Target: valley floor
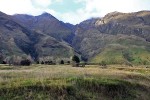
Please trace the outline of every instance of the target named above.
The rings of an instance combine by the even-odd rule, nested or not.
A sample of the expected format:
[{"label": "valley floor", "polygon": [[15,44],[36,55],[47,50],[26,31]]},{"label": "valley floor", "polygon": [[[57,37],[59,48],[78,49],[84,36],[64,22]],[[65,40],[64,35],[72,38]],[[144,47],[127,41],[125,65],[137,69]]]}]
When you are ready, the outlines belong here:
[{"label": "valley floor", "polygon": [[149,100],[150,96],[150,67],[142,66],[138,66],[130,67],[122,65],[108,65],[107,68],[103,68],[100,66],[95,66],[97,65],[90,66],[90,65],[83,68],[81,67],[72,67],[69,65],[40,65],[24,66],[20,67],[18,66],[14,66],[0,65],[0,100],[22,100],[26,99],[27,100]]}]

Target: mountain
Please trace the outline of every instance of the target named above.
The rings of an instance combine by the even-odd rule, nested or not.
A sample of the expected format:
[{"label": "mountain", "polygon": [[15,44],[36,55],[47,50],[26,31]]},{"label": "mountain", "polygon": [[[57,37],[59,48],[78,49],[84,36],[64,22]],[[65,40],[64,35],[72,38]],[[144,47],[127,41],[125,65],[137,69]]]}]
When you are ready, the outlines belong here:
[{"label": "mountain", "polygon": [[73,43],[74,48],[79,50],[79,52],[83,55],[84,59],[85,59],[89,61],[99,63],[102,61],[104,61],[109,64],[120,63],[120,64],[124,63],[145,64],[150,64],[150,20],[149,22],[150,16],[150,12],[148,11],[141,11],[139,12],[131,13],[127,13],[113,12],[108,14],[102,18],[93,18],[82,22],[78,25],[77,26],[75,33],[76,34],[74,38]]},{"label": "mountain", "polygon": [[113,12],[108,14],[103,17],[95,18],[88,19],[80,23],[81,24],[74,25],[60,21],[50,14],[46,13],[37,16],[33,16],[24,14],[17,14],[12,16],[4,14],[5,13],[0,12],[0,53],[6,56],[17,55],[31,55],[33,59],[48,58],[69,58],[75,53],[81,55],[82,60],[95,63],[101,63],[102,61],[108,64],[150,64],[150,11],[141,11],[139,12],[129,13]]},{"label": "mountain", "polygon": [[[10,55],[16,53],[19,55],[22,54],[26,54],[24,53],[28,54],[32,52],[33,49],[34,51],[34,47],[30,45],[34,44],[38,38],[35,39],[35,41],[31,41],[34,37],[35,33],[23,27],[11,19],[11,16],[9,16],[3,13],[0,13],[0,39],[1,45],[0,45],[1,47],[0,48],[1,52],[5,54],[6,55]],[[36,52],[31,54],[34,56],[36,56]],[[29,48],[30,48],[30,50],[26,50]],[[31,33],[33,34],[30,34]]]},{"label": "mountain", "polygon": [[[21,56],[26,55],[32,55],[30,56],[34,59],[38,59],[42,57],[48,57],[48,56],[56,58],[70,58],[74,51],[72,47],[70,46],[65,42],[56,40],[56,39],[44,33],[39,31],[39,32],[32,29],[28,27],[26,27],[25,22],[20,23],[11,16],[7,15],[3,13],[0,13],[0,43],[1,43],[0,47],[0,51],[3,55],[7,57],[8,56],[17,55]],[[28,17],[32,17],[27,15],[25,17],[30,20],[32,20]]]},{"label": "mountain", "polygon": [[23,25],[29,29],[31,29],[37,32],[40,32],[48,35],[55,38],[60,41],[72,42],[69,40],[72,40],[72,36],[74,35],[72,31],[72,29],[73,25],[69,24],[71,25],[66,24],[61,21],[60,21],[50,14],[46,13],[41,14],[43,15],[36,16],[24,15],[20,15],[18,14],[13,16],[14,21],[15,20],[19,23]]}]

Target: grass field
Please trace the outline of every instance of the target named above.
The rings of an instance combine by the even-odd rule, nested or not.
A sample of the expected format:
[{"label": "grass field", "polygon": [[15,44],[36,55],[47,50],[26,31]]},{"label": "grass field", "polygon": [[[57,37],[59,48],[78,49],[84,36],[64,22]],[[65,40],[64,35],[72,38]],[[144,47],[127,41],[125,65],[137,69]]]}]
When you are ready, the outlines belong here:
[{"label": "grass field", "polygon": [[146,68],[146,66],[138,66],[130,67],[122,65],[110,65],[106,67],[108,68],[103,68],[100,66],[87,66],[83,68],[81,67],[72,67],[69,65],[37,65],[18,67],[20,66],[14,66],[0,65],[0,100],[56,100],[149,100],[150,96],[150,68]]}]

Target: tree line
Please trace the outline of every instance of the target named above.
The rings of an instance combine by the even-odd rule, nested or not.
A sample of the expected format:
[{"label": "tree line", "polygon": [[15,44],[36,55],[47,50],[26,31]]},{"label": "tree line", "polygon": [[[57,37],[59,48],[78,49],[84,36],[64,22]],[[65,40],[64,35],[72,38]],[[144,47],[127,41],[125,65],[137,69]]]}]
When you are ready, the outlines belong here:
[{"label": "tree line", "polygon": [[18,66],[17,65],[25,66],[29,66],[33,63],[39,64],[52,65],[61,64],[65,64],[70,65],[71,63],[73,67],[78,66],[79,66],[80,60],[80,58],[76,55],[74,55],[71,59],[67,61],[61,60],[58,62],[54,61],[56,60],[50,59],[52,60],[48,59],[45,59],[33,61],[31,57],[32,56],[26,56],[22,57],[14,55],[13,56],[5,57],[1,54],[0,55],[0,64],[6,64]]},{"label": "tree line", "polygon": [[31,65],[31,64],[33,61],[31,57],[32,56],[24,56],[22,57],[14,55],[12,56],[4,57],[1,53],[0,56],[0,64],[6,64],[18,66],[17,65],[27,66]]}]

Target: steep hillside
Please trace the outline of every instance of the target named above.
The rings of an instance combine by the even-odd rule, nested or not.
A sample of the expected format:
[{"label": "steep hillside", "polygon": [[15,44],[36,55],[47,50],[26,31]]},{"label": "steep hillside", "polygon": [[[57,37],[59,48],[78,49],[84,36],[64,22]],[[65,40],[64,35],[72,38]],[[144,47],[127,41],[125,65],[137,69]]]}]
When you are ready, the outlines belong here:
[{"label": "steep hillside", "polygon": [[71,54],[72,56],[75,51],[82,55],[82,59],[86,61],[99,63],[103,61],[109,64],[114,64],[118,63],[120,64],[124,63],[143,64],[150,64],[150,20],[149,22],[150,16],[150,11],[139,11],[141,12],[129,13],[112,12],[101,18],[93,18],[86,20],[75,26],[71,24],[62,22],[57,19],[53,16],[47,13],[43,13],[42,15],[36,16],[17,14],[18,15],[9,16],[3,13],[0,13],[0,53],[3,53],[5,55],[10,55],[15,54],[19,55],[21,54],[30,55],[34,58],[52,57],[53,58],[70,58]]},{"label": "steep hillside", "polygon": [[[7,56],[8,55],[19,54],[17,55],[26,54],[30,54],[35,49],[33,45],[34,45],[34,43],[39,39],[34,37],[39,35],[37,35],[33,32],[32,32],[25,28],[20,25],[11,19],[10,16],[6,15],[3,13],[1,13],[0,16],[0,39],[1,45],[0,49],[3,54]],[[35,52],[31,54],[33,55],[31,56],[36,56],[36,52]],[[33,40],[35,41],[32,41]],[[30,50],[27,50],[28,49]]]},{"label": "steep hillside", "polygon": [[139,37],[133,35],[129,36],[124,35],[120,34],[119,34],[114,37],[113,38],[112,42],[106,45],[100,53],[92,58],[91,61],[94,62],[99,63],[103,61],[104,61],[109,64],[117,64],[115,63],[123,64],[127,64],[131,63],[136,64],[150,64],[150,43],[147,43],[143,38],[139,38]]},{"label": "steep hillside", "polygon": [[[148,11],[140,11],[142,12],[130,13],[125,13],[113,12],[106,15],[105,17],[101,18],[90,19],[80,23],[77,27],[75,33],[76,35],[73,41],[73,44],[74,48],[79,50],[79,51],[83,56],[86,60],[94,62],[99,63],[104,60],[105,62],[110,64],[117,63],[124,63],[145,64],[150,64],[150,26],[149,22],[150,16],[150,12]],[[127,58],[126,55],[132,57]]]},{"label": "steep hillside", "polygon": [[9,16],[3,13],[0,13],[0,43],[1,43],[0,47],[0,51],[5,57],[15,55],[20,55],[18,56],[26,55],[30,55],[35,59],[39,59],[37,58],[48,56],[53,57],[70,58],[71,55],[73,55],[73,49],[68,44],[64,42],[60,42],[54,38],[51,37],[51,36],[41,33],[43,32],[39,32],[32,30],[30,30],[30,28],[24,26],[26,25],[19,23],[13,19],[12,20],[12,16]]},{"label": "steep hillside", "polygon": [[60,41],[65,40],[65,41],[70,42],[70,41],[72,37],[73,33],[71,29],[72,28],[67,25],[69,24],[66,24],[60,21],[53,16],[47,13],[43,13],[43,14],[38,16],[22,15],[14,15],[13,18],[15,20],[19,23],[24,25],[24,26],[37,32],[41,32],[48,35],[53,37]]}]

